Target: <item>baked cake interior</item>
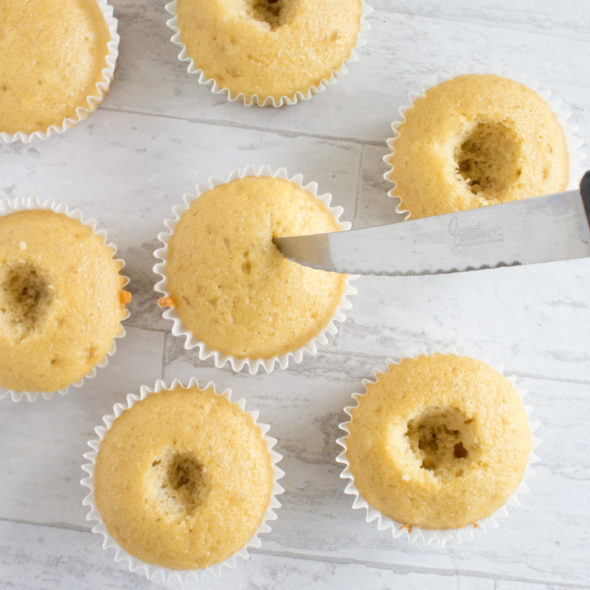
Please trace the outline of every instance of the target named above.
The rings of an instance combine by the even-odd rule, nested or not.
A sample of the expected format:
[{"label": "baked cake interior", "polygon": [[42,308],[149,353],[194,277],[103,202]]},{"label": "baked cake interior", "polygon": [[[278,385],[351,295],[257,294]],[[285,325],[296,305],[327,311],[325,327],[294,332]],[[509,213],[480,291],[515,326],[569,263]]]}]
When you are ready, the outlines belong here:
[{"label": "baked cake interior", "polygon": [[507,125],[501,122],[487,121],[479,121],[472,125],[463,137],[455,150],[454,156],[458,176],[465,182],[472,193],[488,199],[499,199],[507,190],[521,175],[520,161],[521,151],[521,143],[513,130]]},{"label": "baked cake interior", "polygon": [[479,455],[479,445],[476,437],[474,420],[466,416],[461,410],[451,407],[444,408],[436,406],[427,408],[418,416],[408,422],[406,435],[413,453],[420,463],[421,468],[432,472],[436,477],[445,478],[462,476],[465,468],[478,459]]}]

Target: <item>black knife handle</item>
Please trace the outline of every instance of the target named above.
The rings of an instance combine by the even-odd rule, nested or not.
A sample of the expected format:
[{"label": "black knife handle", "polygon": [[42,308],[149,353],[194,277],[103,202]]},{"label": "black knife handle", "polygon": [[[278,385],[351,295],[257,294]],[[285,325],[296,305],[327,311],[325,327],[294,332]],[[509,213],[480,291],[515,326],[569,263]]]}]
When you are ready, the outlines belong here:
[{"label": "black knife handle", "polygon": [[580,192],[585,210],[587,219],[590,226],[590,171],[587,171],[584,175],[581,181],[580,186]]}]

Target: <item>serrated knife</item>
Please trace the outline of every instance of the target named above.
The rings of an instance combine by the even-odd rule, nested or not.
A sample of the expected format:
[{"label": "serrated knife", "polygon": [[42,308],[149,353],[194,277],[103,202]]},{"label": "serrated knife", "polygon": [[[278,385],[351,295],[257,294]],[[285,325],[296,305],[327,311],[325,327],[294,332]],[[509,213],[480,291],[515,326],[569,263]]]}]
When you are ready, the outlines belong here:
[{"label": "serrated knife", "polygon": [[303,236],[275,238],[274,242],[286,258],[310,267],[347,274],[384,275],[392,276],[442,274],[590,257],[590,170],[584,176],[577,190],[403,222],[355,230]]}]

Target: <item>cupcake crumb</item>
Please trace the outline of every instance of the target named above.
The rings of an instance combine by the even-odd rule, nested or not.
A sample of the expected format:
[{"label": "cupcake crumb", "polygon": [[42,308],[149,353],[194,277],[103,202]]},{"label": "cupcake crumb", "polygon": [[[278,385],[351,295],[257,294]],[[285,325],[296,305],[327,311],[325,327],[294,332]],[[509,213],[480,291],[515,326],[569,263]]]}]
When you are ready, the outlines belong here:
[{"label": "cupcake crumb", "polygon": [[415,527],[440,530],[462,528],[493,514],[517,488],[524,475],[531,447],[531,433],[525,409],[513,383],[481,361],[452,354],[434,354],[403,359],[393,364],[373,382],[366,384],[366,393],[358,398],[358,405],[352,409],[346,444],[346,455],[355,486],[360,496],[383,515],[401,523],[412,522]]},{"label": "cupcake crumb", "polygon": [[173,308],[174,307],[174,303],[173,299],[169,296],[164,296],[166,297],[159,298],[158,301],[158,305],[161,307],[169,307]]},{"label": "cupcake crumb", "polygon": [[121,290],[119,294],[119,298],[121,306],[124,306],[131,302],[132,298],[132,293],[126,290]]}]

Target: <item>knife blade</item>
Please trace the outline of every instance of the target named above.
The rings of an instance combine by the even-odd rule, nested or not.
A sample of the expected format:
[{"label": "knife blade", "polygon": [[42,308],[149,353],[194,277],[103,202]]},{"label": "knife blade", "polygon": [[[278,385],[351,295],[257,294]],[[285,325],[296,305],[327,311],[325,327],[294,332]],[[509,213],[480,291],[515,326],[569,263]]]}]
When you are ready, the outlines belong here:
[{"label": "knife blade", "polygon": [[313,268],[349,274],[388,275],[392,276],[442,274],[590,257],[590,172],[586,172],[578,190],[522,200],[398,223],[348,231],[302,236],[275,238],[274,242],[286,258]]}]

